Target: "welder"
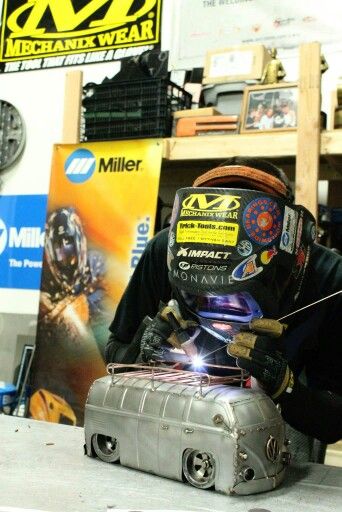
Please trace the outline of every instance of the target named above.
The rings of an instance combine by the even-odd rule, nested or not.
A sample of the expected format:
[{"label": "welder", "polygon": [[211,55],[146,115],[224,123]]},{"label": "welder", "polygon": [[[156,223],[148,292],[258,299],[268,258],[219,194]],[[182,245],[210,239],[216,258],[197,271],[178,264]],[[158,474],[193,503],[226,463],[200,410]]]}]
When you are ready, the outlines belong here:
[{"label": "welder", "polygon": [[190,362],[200,355],[206,372],[205,365],[236,366],[248,372],[254,385],[261,387],[279,406],[285,421],[295,429],[324,443],[333,443],[342,438],[342,345],[341,341],[342,321],[342,257],[328,248],[315,243],[315,219],[305,207],[295,204],[290,182],[282,170],[266,161],[235,157],[197,177],[192,186],[177,190],[170,227],[157,233],[145,250],[119,304],[110,327],[110,334],[106,349],[107,362],[127,363],[177,360],[177,352],[183,353],[183,360]]}]

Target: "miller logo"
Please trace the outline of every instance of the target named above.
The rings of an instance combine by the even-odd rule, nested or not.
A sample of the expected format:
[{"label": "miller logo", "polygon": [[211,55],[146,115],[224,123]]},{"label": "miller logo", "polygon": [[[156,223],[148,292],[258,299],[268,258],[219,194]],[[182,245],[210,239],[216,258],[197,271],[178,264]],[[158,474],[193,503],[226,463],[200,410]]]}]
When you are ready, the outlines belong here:
[{"label": "miller logo", "polygon": [[72,0],[4,0],[3,29],[0,44],[2,51],[0,57],[2,61],[58,55],[87,51],[94,51],[98,49],[130,47],[159,42],[160,6],[162,0],[142,0],[138,2],[134,0],[90,0],[82,3]]},{"label": "miller logo", "polygon": [[44,246],[44,241],[45,233],[40,227],[32,226],[23,226],[19,227],[13,226],[7,227],[4,221],[0,217],[0,256],[7,248],[14,249],[38,249]]},{"label": "miller logo", "polygon": [[77,149],[66,160],[64,168],[66,177],[73,183],[82,183],[90,179],[95,169],[96,164],[96,160],[92,152],[86,149]]},{"label": "miller logo", "polygon": [[207,211],[224,212],[238,209],[240,206],[240,201],[239,203],[240,196],[225,195],[215,194],[203,194],[195,193],[197,194],[192,194],[183,201],[182,207],[188,210],[199,211]]},{"label": "miller logo", "polygon": [[0,255],[5,250],[7,243],[7,229],[5,224],[1,218],[0,219]]}]

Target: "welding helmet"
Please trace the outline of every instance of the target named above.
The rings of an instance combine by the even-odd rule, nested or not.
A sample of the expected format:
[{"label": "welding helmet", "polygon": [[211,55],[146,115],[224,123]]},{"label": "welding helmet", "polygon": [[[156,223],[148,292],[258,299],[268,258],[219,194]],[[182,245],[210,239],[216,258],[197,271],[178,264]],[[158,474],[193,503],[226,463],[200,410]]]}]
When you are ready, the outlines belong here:
[{"label": "welding helmet", "polygon": [[263,316],[276,319],[293,305],[299,293],[308,261],[311,246],[315,238],[315,219],[306,208],[293,204],[290,188],[284,181],[263,171],[246,166],[236,165],[214,169],[196,180],[193,187],[184,188],[177,191],[174,203],[168,241],[168,259],[169,279],[175,296],[184,310],[208,330],[234,332],[235,326]]},{"label": "welding helmet", "polygon": [[50,270],[55,279],[62,287],[69,290],[80,282],[81,277],[84,273],[87,263],[87,255],[86,240],[81,221],[79,217],[73,208],[61,208],[51,213],[47,221],[45,248],[47,262]]}]

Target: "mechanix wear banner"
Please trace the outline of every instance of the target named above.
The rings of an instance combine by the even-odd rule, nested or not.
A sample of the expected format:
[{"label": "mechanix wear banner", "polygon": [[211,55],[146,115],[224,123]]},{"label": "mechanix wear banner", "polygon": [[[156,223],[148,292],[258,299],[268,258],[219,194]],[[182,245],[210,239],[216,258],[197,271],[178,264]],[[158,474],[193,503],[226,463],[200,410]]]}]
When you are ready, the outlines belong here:
[{"label": "mechanix wear banner", "polygon": [[23,0],[4,0],[0,46],[0,72],[12,72],[120,60],[137,55],[158,45],[160,41],[160,17],[162,0],[37,0],[30,2]]}]

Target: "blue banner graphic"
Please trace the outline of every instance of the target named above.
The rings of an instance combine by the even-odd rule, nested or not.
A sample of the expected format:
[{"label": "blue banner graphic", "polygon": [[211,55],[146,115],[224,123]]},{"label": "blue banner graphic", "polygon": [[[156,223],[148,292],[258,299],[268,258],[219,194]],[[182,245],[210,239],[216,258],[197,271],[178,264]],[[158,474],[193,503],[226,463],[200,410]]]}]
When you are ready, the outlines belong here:
[{"label": "blue banner graphic", "polygon": [[0,288],[29,289],[40,289],[45,226],[47,202],[47,195],[20,195],[16,196],[0,196]]}]

